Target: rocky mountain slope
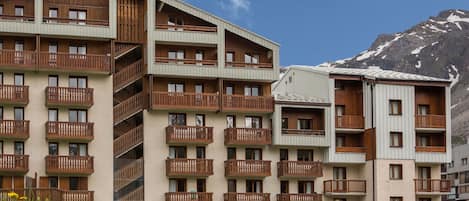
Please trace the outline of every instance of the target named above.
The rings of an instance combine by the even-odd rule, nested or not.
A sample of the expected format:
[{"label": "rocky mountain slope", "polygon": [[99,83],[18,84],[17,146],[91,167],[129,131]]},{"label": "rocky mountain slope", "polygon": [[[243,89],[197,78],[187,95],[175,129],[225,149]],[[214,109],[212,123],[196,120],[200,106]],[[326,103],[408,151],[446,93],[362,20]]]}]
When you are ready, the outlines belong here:
[{"label": "rocky mountain slope", "polygon": [[418,24],[404,32],[393,34],[385,34],[378,36],[369,49],[352,58],[347,59],[334,62],[321,64],[323,66],[330,66],[354,68],[365,68],[369,66],[378,66],[384,69],[389,69],[404,72],[413,73],[450,79],[452,80],[452,115],[453,121],[452,125],[453,135],[469,135],[469,11],[463,10],[448,10],[441,12],[437,17],[431,17],[426,21]]}]

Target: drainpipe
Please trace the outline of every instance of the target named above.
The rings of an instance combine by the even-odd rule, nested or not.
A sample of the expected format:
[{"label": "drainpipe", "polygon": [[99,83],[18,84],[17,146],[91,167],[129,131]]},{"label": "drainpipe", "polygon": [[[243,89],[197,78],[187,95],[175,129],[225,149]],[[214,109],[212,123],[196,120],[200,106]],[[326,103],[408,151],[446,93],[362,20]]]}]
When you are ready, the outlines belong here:
[{"label": "drainpipe", "polygon": [[[371,82],[370,85],[370,90],[371,96],[370,94],[371,104],[371,128],[373,128],[375,127],[374,116],[374,82]],[[373,158],[372,163],[372,181],[373,181],[372,185],[373,201],[376,201],[375,184],[375,162],[376,158]],[[374,142],[375,144],[377,143],[375,142]],[[375,149],[374,151],[376,151]],[[376,133],[375,134],[376,136]]]}]

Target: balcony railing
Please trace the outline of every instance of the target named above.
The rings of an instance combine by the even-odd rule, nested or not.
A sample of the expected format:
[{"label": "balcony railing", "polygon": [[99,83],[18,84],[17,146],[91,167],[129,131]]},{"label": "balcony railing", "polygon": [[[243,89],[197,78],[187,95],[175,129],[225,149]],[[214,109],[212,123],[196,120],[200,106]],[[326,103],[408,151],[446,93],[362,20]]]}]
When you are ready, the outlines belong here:
[{"label": "balcony railing", "polygon": [[364,127],[364,117],[361,115],[345,115],[341,116],[336,116],[336,128],[355,129],[363,129]]},{"label": "balcony railing", "polygon": [[162,92],[152,92],[153,104],[153,109],[184,109],[211,110],[215,111],[219,109],[219,96],[214,93],[184,93]]},{"label": "balcony railing", "polygon": [[117,105],[114,106],[114,113],[113,115],[114,123],[117,124],[123,121],[127,118],[139,112],[144,109],[146,104],[145,97],[143,92],[140,92],[122,102]]},{"label": "balcony railing", "polygon": [[5,67],[18,67],[28,69],[26,68],[32,69],[36,66],[37,55],[35,51],[19,51],[3,49],[1,50],[0,51],[0,66]]},{"label": "balcony railing", "polygon": [[255,160],[229,160],[225,161],[225,176],[232,177],[266,177],[271,175],[271,161]]},{"label": "balcony railing", "polygon": [[364,153],[368,150],[367,149],[366,147],[336,147],[336,152],[341,152],[358,153]]},{"label": "balcony railing", "polygon": [[328,181],[324,181],[324,192],[327,193],[366,193],[366,181],[364,180],[326,180]]},{"label": "balcony railing", "polygon": [[10,15],[6,15],[2,14],[1,16],[0,14],[0,20],[13,20],[21,22],[34,22],[34,16],[22,16]]},{"label": "balcony railing", "polygon": [[30,122],[26,120],[0,120],[0,138],[9,139],[13,139],[24,140],[29,138],[30,134],[29,128],[29,124]]},{"label": "balcony railing", "polygon": [[224,201],[270,201],[270,193],[225,193],[224,196]]},{"label": "balcony railing", "polygon": [[415,179],[415,191],[418,193],[449,193],[451,189],[451,184],[450,180],[434,179]]},{"label": "balcony railing", "polygon": [[171,192],[169,193],[165,193],[165,201],[212,201],[212,199],[213,193],[201,192]]},{"label": "balcony railing", "polygon": [[170,126],[166,127],[166,143],[169,144],[209,144],[213,142],[213,127],[186,126]]},{"label": "balcony railing", "polygon": [[0,172],[7,173],[20,174],[24,174],[28,172],[29,170],[29,156],[27,155],[17,155],[5,154],[1,154],[0,157]]},{"label": "balcony railing", "polygon": [[143,77],[145,70],[144,72],[144,67],[143,60],[138,60],[138,61],[134,63],[129,65],[115,73],[113,77],[114,81],[114,90],[117,90],[123,88],[128,85],[134,81],[139,79]]},{"label": "balcony railing", "polygon": [[322,168],[322,163],[320,162],[308,161],[281,161],[277,163],[278,171],[278,177],[299,178],[303,178],[320,177],[323,175]]},{"label": "balcony railing", "polygon": [[89,141],[93,140],[94,136],[93,131],[94,123],[84,122],[46,122],[46,139],[51,140],[66,140]]},{"label": "balcony railing", "polygon": [[81,54],[57,53],[41,52],[39,56],[39,69],[48,69],[70,71],[76,71],[80,72],[84,71],[89,72],[99,72],[106,73],[110,72],[110,56],[105,55]]},{"label": "balcony railing", "polygon": [[416,146],[415,149],[416,152],[438,152],[442,153],[446,152],[446,147],[444,146]]},{"label": "balcony railing", "polygon": [[165,57],[156,57],[155,60],[156,63],[174,64],[177,65],[186,65],[205,66],[216,66],[217,64],[217,60],[205,60],[187,59],[172,59]]},{"label": "balcony railing", "polygon": [[93,157],[87,156],[54,156],[50,155],[46,157],[46,173],[56,175],[88,175],[93,173],[94,171]]},{"label": "balcony railing", "polygon": [[[0,189],[0,198],[8,198],[8,193],[12,192],[16,192],[19,196],[25,196],[33,200],[39,200],[60,201],[94,201],[94,192],[92,191],[69,190],[65,190],[46,188],[39,188],[17,189],[19,188],[12,189],[8,189],[2,188],[4,189]],[[7,200],[10,201],[12,200]]]},{"label": "balcony railing", "polygon": [[167,159],[166,162],[166,175],[169,176],[189,176],[204,177],[208,176],[213,175],[213,160],[207,159]]},{"label": "balcony railing", "polygon": [[29,100],[29,87],[27,86],[13,85],[0,85],[0,103],[18,105],[24,105],[28,104]]},{"label": "balcony railing", "polygon": [[190,25],[175,25],[161,24],[157,24],[156,27],[156,29],[164,29],[172,31],[186,31],[203,32],[217,32],[217,27],[202,26]]},{"label": "balcony railing", "polygon": [[90,107],[93,105],[93,88],[78,88],[58,87],[46,87],[46,104],[49,106],[65,106]]},{"label": "balcony railing", "polygon": [[226,62],[226,67],[238,67],[255,68],[273,68],[273,64],[271,63],[254,63],[236,62]]},{"label": "balcony railing", "polygon": [[109,26],[109,21],[107,20],[88,19],[83,20],[81,19],[60,18],[44,17],[43,17],[43,22],[48,24],[59,23],[63,24],[82,25],[90,25],[105,26]]},{"label": "balcony railing", "polygon": [[446,116],[444,115],[416,115],[415,118],[415,123],[416,128],[446,128]]},{"label": "balcony railing", "polygon": [[245,128],[226,128],[224,132],[225,134],[224,139],[225,145],[268,145],[272,143],[271,129]]},{"label": "balcony railing", "polygon": [[325,135],[325,131],[323,130],[319,130],[301,129],[282,129],[282,134],[287,135],[307,135],[312,136],[321,135],[319,136]]},{"label": "balcony railing", "polygon": [[320,194],[313,193],[311,194],[277,194],[277,201],[322,201],[322,195]]},{"label": "balcony railing", "polygon": [[268,113],[273,112],[273,97],[269,96],[255,96],[233,95],[224,95],[223,98],[223,102],[222,106],[224,111],[233,111],[235,112],[239,111],[262,112],[266,112]]}]

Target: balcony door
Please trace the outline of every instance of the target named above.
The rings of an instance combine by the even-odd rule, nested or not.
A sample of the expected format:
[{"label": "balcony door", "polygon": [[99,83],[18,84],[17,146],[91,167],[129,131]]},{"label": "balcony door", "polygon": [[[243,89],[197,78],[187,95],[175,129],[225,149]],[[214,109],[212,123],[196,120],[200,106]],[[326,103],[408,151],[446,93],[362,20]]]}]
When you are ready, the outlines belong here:
[{"label": "balcony door", "polygon": [[204,53],[202,50],[197,50],[195,56],[196,64],[197,66],[201,66],[203,65]]},{"label": "balcony door", "polygon": [[87,78],[85,77],[69,77],[69,88],[87,88]]},{"label": "balcony door", "polygon": [[49,55],[49,65],[53,65],[53,66],[57,65],[57,58],[58,48],[58,44],[56,42],[53,42],[49,43],[48,49]]},{"label": "balcony door", "polygon": [[194,89],[195,91],[195,104],[198,105],[202,105],[203,103],[203,99],[204,85],[202,84],[196,84]]},{"label": "balcony door", "polygon": [[168,117],[169,122],[168,123],[169,125],[174,126],[185,126],[186,124],[186,114],[182,113],[170,113]]},{"label": "balcony door", "polygon": [[185,88],[184,84],[180,83],[169,83],[168,86],[168,91],[170,94],[171,96],[171,94],[184,93],[184,88]]},{"label": "balcony door", "polygon": [[346,178],[347,180],[346,172],[346,168],[344,167],[333,167],[333,180],[335,180],[335,182],[333,184],[333,190],[338,192],[342,192],[346,191],[347,187],[347,185]]},{"label": "balcony door", "polygon": [[419,182],[419,190],[426,191],[432,190],[431,189],[431,182],[428,181],[431,179],[431,168],[429,167],[418,167],[418,179],[422,182]]},{"label": "balcony door", "polygon": [[88,149],[87,144],[81,143],[70,143],[69,146],[69,155],[72,156],[79,156],[83,157],[88,156]]},{"label": "balcony door", "polygon": [[168,55],[169,63],[184,64],[185,55],[185,51],[183,50],[172,50],[168,52]]},{"label": "balcony door", "polygon": [[310,194],[314,193],[314,181],[298,181],[298,193],[303,194]]},{"label": "balcony door", "polygon": [[253,128],[257,129],[262,128],[262,118],[260,117],[256,117],[253,116],[249,117],[245,117],[245,127],[248,128]]},{"label": "balcony door", "polygon": [[263,192],[263,188],[262,181],[260,180],[246,180],[246,192],[249,193],[261,193]]},{"label": "balcony door", "polygon": [[[14,85],[17,86],[24,86],[24,74],[15,73],[14,76]],[[15,87],[15,98],[18,99],[22,99],[24,95],[24,90],[26,90],[22,87]]]},{"label": "balcony door", "polygon": [[427,115],[431,114],[430,113],[430,106],[428,105],[419,104],[418,107],[417,114],[422,116]]},{"label": "balcony door", "polygon": [[262,160],[262,150],[260,149],[246,148],[245,153],[245,159],[248,160]]},{"label": "balcony door", "polygon": [[24,48],[24,41],[16,41],[15,44],[15,64],[24,64],[24,52],[23,54]]},{"label": "balcony door", "polygon": [[83,123],[87,122],[87,111],[85,110],[69,110],[69,122],[79,122]]},{"label": "balcony door", "polygon": [[187,151],[186,147],[182,146],[172,146],[170,147],[169,148],[169,158],[172,159],[183,159],[187,158]]},{"label": "balcony door", "polygon": [[14,154],[17,155],[24,155],[24,142],[15,142],[14,145]]},{"label": "balcony door", "polygon": [[85,25],[86,23],[87,16],[87,12],[83,10],[70,10],[69,13],[69,19],[71,20],[70,23],[75,24]]},{"label": "balcony door", "polygon": [[314,151],[312,150],[297,150],[297,160],[300,161],[314,161]]},{"label": "balcony door", "polygon": [[187,192],[187,187],[186,183],[187,183],[185,179],[170,179],[169,182],[169,192]]}]

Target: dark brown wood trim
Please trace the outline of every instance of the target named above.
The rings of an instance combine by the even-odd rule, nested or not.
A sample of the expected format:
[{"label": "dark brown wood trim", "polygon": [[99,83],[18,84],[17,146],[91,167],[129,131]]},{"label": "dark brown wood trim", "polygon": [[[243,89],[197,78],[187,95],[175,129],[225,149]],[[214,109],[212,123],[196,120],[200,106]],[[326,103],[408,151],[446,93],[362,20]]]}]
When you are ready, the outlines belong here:
[{"label": "dark brown wood trim", "polygon": [[380,84],[400,85],[421,86],[429,86],[446,87],[450,85],[451,83],[452,82],[436,81],[421,81],[403,80],[393,80],[379,79],[375,81],[375,83]]},{"label": "dark brown wood trim", "polygon": [[275,104],[284,105],[292,105],[309,106],[315,106],[330,107],[331,105],[331,103],[320,103],[306,102],[290,101],[275,101]]},{"label": "dark brown wood trim", "polygon": [[335,74],[330,74],[330,76],[328,76],[332,79],[339,80],[350,80],[361,81],[363,80],[363,76],[359,75],[351,75]]}]

